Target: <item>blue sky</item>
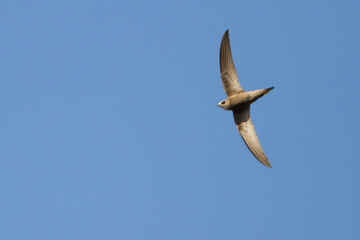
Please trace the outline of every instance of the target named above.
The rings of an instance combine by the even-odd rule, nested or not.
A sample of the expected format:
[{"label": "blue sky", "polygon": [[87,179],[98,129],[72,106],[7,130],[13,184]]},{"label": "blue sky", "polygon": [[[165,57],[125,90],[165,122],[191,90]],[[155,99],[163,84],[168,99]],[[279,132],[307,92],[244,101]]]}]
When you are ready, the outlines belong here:
[{"label": "blue sky", "polygon": [[[0,239],[208,239],[359,239],[360,231],[360,173],[360,99],[359,95],[360,81],[360,1],[75,1],[0,1]],[[241,84],[246,91],[275,86],[274,90],[252,106],[252,118],[261,143],[274,168],[270,169],[260,164],[249,152],[236,129],[231,113],[216,107],[217,103],[226,98],[220,79],[219,62],[219,48],[222,35],[229,28],[233,56]]]}]

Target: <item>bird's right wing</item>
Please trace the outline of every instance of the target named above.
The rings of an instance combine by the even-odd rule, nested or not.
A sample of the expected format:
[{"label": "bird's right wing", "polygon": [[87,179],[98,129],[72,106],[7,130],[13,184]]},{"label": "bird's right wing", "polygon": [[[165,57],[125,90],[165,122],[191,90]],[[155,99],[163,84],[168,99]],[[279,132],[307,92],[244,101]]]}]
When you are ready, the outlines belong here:
[{"label": "bird's right wing", "polygon": [[270,168],[272,168],[272,167],[261,146],[251,119],[250,114],[250,106],[239,110],[233,111],[234,118],[236,126],[244,141],[248,148],[252,153],[261,163]]},{"label": "bird's right wing", "polygon": [[228,30],[227,30],[224,35],[221,42],[220,51],[220,65],[221,77],[224,89],[228,97],[232,95],[237,94],[244,91],[241,86],[238,80],[238,78],[234,64],[231,51],[230,44],[229,35]]}]

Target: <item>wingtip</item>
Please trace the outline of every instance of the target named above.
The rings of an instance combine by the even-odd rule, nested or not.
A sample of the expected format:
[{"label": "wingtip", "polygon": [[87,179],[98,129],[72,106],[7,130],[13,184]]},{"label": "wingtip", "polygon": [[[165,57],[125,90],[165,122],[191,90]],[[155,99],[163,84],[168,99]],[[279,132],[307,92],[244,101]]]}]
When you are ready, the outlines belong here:
[{"label": "wingtip", "polygon": [[271,166],[270,162],[265,162],[263,163],[262,161],[263,165],[264,165],[269,168],[272,168],[272,164]]},{"label": "wingtip", "polygon": [[261,161],[258,159],[260,162],[261,163],[265,166],[269,168],[272,168],[272,166],[270,162],[266,159],[266,160]]}]

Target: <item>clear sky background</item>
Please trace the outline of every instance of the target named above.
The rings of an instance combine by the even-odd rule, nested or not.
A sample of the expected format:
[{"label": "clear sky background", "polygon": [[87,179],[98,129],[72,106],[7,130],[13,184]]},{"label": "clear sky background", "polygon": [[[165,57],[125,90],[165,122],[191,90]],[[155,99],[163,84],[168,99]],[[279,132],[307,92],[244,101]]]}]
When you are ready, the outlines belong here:
[{"label": "clear sky background", "polygon": [[[192,1],[78,1],[36,1],[0,1],[0,239],[70,240],[75,239],[157,239],[207,239],[360,239],[360,96],[360,1]],[[261,143],[273,167],[269,169],[259,163],[247,149],[235,127],[232,114],[217,107],[217,103],[226,98],[220,79],[219,60],[220,42],[225,29],[229,29],[233,55],[240,82],[246,91],[275,86],[274,90],[253,105],[252,118]]]}]

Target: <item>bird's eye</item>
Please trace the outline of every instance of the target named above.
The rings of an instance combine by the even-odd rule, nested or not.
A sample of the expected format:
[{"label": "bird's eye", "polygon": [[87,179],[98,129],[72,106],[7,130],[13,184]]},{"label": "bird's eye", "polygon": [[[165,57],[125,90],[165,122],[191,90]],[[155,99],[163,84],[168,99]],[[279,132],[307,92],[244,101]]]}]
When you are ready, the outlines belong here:
[{"label": "bird's eye", "polygon": [[222,101],[221,104],[225,104],[225,101]]}]

